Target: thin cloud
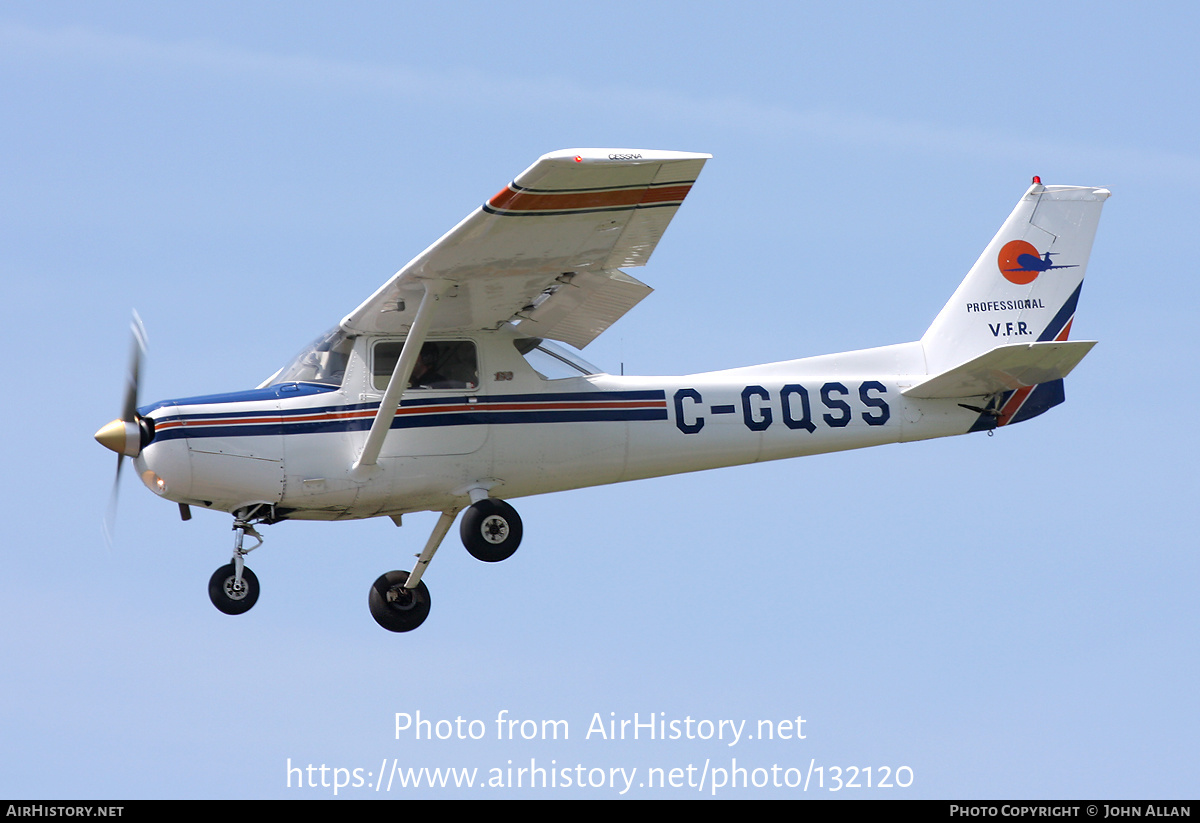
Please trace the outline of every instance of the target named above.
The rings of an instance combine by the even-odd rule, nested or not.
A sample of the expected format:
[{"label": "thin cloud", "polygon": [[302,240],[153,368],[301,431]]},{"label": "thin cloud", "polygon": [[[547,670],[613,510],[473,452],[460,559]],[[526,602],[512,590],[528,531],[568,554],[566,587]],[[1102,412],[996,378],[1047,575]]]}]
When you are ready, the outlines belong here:
[{"label": "thin cloud", "polygon": [[470,70],[431,72],[394,65],[372,65],[301,55],[281,55],[234,48],[203,40],[164,42],[79,28],[50,31],[0,23],[0,61],[9,63],[23,55],[31,59],[52,58],[58,66],[81,62],[154,66],[337,91],[437,99],[450,97],[473,106],[493,106],[497,100],[536,98],[543,104],[565,109],[601,104],[645,118],[716,128],[871,147],[1008,159],[1035,157],[1113,168],[1200,177],[1200,158],[1191,155],[1077,144],[918,121],[903,121],[844,111],[807,110],[762,103],[740,97],[696,97],[664,90],[648,91],[616,87],[584,86],[562,78],[529,80]]}]

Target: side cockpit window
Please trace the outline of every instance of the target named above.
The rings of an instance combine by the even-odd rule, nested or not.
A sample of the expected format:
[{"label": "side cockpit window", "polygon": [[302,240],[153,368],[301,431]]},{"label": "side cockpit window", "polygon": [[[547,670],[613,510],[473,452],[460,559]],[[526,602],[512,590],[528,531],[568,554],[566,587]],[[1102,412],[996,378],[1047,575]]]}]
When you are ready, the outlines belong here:
[{"label": "side cockpit window", "polygon": [[[408,389],[472,390],[478,388],[478,367],[475,345],[470,341],[427,341],[423,345],[410,377]],[[372,370],[374,388],[381,391],[386,389],[404,345],[404,341],[383,341],[375,345]]]}]

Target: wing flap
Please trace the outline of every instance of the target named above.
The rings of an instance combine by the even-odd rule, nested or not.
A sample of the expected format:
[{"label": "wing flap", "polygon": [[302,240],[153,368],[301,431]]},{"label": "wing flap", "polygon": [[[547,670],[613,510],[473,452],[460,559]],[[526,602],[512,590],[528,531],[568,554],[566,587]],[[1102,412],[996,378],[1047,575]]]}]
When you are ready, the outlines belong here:
[{"label": "wing flap", "polygon": [[580,272],[563,277],[552,287],[544,301],[521,313],[519,325],[521,330],[530,336],[554,339],[582,349],[645,297],[654,290],[620,270],[598,272]]},{"label": "wing flap", "polygon": [[903,391],[903,395],[916,398],[951,398],[985,396],[1032,386],[1066,377],[1091,349],[1097,341],[1049,341],[998,346],[986,353]]}]

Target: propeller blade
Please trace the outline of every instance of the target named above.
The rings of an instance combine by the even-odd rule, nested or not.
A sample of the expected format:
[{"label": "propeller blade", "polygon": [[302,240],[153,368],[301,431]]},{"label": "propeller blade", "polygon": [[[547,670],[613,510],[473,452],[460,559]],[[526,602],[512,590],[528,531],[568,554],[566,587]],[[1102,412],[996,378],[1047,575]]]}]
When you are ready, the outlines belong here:
[{"label": "propeller blade", "polygon": [[111,552],[115,530],[115,521],[119,492],[119,485],[122,466],[124,459],[123,455],[118,454],[116,469],[110,495],[108,508],[102,524],[106,544]]},{"label": "propeller blade", "polygon": [[141,364],[147,349],[147,339],[145,329],[140,317],[135,310],[131,324],[132,342],[125,396],[120,419],[126,422],[134,422],[136,418],[136,410],[140,386]]},{"label": "propeller blade", "polygon": [[[132,344],[120,422],[138,424],[137,409],[141,378],[142,362],[147,350],[147,336],[141,318],[134,309],[131,324]],[[106,543],[111,552],[113,541],[121,472],[125,456],[120,449],[102,439],[99,432],[97,439],[107,446],[117,452],[117,463],[107,511],[102,525]]]}]

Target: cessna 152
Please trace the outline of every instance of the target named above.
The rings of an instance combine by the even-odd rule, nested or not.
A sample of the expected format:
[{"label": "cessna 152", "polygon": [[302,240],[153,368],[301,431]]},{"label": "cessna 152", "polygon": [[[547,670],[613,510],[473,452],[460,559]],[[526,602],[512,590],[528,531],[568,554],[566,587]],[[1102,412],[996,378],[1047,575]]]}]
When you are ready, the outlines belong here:
[{"label": "cessna 152", "polygon": [[208,590],[215,607],[228,614],[244,613],[256,603],[260,586],[243,557],[263,542],[255,527],[284,520],[346,520],[430,510],[442,513],[413,569],[379,576],[369,591],[370,612],[381,627],[398,632],[415,629],[427,616],[431,600],[422,575],[462,509],[461,537],[469,553],[489,563],[510,557],[522,539],[522,522],[508,498],[824,452],[983,431],[1029,419],[1064,401],[1063,379],[1095,344],[1068,339],[1106,189],[1032,184],[920,341],[681,377],[627,377],[601,373],[551,340],[583,348],[652,290],[620,269],[645,264],[710,155],[646,150],[575,149],[547,154],[392,277],[367,300],[255,390],[137,405],[143,334],[136,320],[131,373],[122,416],[97,432],[96,439],[120,456],[129,456],[146,487],[177,504],[185,521],[194,505],[234,515],[233,561],[213,574]]}]

